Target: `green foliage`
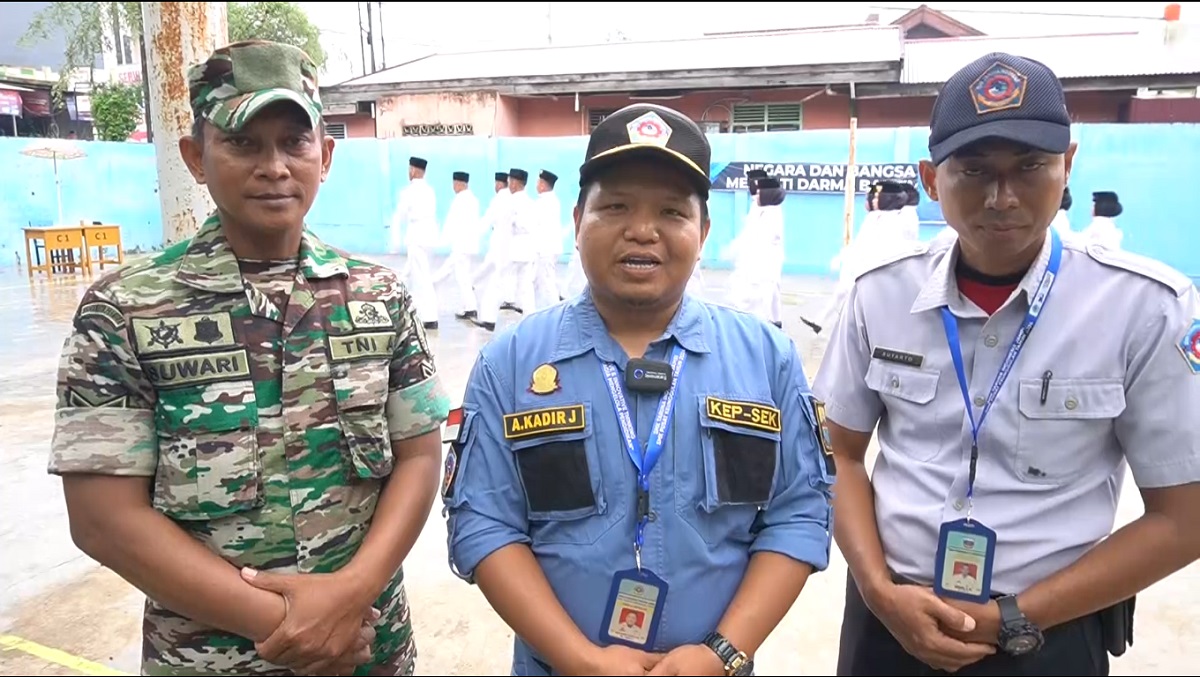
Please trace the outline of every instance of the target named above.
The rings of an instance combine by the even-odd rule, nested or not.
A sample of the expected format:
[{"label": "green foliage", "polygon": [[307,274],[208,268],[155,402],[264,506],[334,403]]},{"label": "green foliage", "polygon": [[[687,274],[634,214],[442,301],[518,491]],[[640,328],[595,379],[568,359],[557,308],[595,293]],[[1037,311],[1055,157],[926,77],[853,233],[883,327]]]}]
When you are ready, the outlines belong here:
[{"label": "green foliage", "polygon": [[303,49],[319,67],[325,63],[326,56],[320,42],[318,29],[313,25],[304,11],[295,2],[228,2],[229,42],[253,39],[260,39],[289,44]]},{"label": "green foliage", "polygon": [[141,117],[141,109],[143,93],[142,87],[118,83],[96,86],[91,95],[91,106],[96,135],[99,140],[124,142],[136,128]]},{"label": "green foliage", "polygon": [[[143,33],[141,2],[67,2],[51,2],[34,17],[18,44],[29,46],[61,34],[66,37],[64,59],[59,78],[53,89],[54,106],[60,110],[63,105],[63,94],[79,71],[88,71],[88,81],[92,83],[99,54],[113,48],[113,26],[116,21],[139,42]],[[318,30],[296,2],[228,2],[227,6],[229,29],[229,42],[251,39],[264,39],[293,45],[305,50],[319,67],[325,63],[326,55],[320,43]],[[129,109],[125,95],[140,88],[125,87],[120,89],[104,88],[109,102],[118,113],[107,123],[112,133],[100,132],[102,137],[124,140],[133,127],[120,136],[120,131],[125,129],[124,117]],[[136,101],[137,106],[144,108],[149,83],[143,83]],[[98,87],[92,97],[97,130],[101,128],[97,102],[100,92]]]},{"label": "green foliage", "polygon": [[[62,95],[76,71],[87,70],[90,76],[96,65],[97,56],[105,50],[113,47],[111,29],[115,19],[132,28],[133,32],[140,33],[141,23],[141,13],[140,2],[53,2],[36,14],[26,31],[18,41],[21,46],[28,46],[46,40],[59,33],[67,36],[63,65],[60,71],[60,77],[53,89],[55,105],[61,109]],[[27,64],[34,67],[42,64]]]}]

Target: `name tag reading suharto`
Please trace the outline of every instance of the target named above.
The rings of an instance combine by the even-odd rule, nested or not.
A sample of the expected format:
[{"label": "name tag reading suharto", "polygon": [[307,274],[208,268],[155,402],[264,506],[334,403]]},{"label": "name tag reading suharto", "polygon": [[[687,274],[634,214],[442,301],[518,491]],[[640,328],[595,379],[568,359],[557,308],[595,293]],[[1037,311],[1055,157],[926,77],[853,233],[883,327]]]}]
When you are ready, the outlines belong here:
[{"label": "name tag reading suharto", "polygon": [[585,430],[585,417],[584,406],[580,404],[545,408],[504,415],[504,438],[511,440],[541,435]]}]

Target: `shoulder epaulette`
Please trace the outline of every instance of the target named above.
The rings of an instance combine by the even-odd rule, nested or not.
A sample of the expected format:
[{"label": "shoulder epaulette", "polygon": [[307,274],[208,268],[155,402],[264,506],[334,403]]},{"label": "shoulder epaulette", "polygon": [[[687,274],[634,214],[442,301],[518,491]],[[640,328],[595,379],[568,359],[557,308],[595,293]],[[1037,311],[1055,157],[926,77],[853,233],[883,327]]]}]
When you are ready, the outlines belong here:
[{"label": "shoulder epaulette", "polygon": [[877,250],[867,261],[856,277],[857,279],[871,272],[900,261],[927,253],[929,249],[929,244],[924,242],[916,242],[912,243],[905,243],[889,247],[883,250]]},{"label": "shoulder epaulette", "polygon": [[1170,288],[1178,298],[1182,296],[1193,286],[1191,279],[1176,269],[1160,261],[1125,250],[1107,248],[1096,244],[1090,244],[1086,246],[1087,255],[1103,265],[1127,271],[1155,281]]}]

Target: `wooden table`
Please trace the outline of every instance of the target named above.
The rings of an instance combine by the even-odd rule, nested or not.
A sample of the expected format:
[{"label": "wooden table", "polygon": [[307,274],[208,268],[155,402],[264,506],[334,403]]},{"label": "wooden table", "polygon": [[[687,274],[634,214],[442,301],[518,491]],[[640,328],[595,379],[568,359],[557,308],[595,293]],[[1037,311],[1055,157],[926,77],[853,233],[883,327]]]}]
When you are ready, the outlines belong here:
[{"label": "wooden table", "polygon": [[[85,245],[84,230],[79,226],[51,226],[49,227],[27,227],[23,229],[25,236],[26,259],[28,263],[29,277],[33,277],[34,272],[44,272],[51,278],[56,268],[60,271],[66,270],[91,272],[89,253]],[[40,251],[35,264],[34,252],[38,251],[38,240],[45,250],[47,260],[45,264],[41,263]],[[75,250],[80,251],[80,261],[75,260]]]},{"label": "wooden table", "polygon": [[[82,225],[83,235],[87,250],[87,257],[89,262],[98,264],[102,271],[105,264],[111,264],[122,265],[124,261],[123,250],[121,239],[120,226],[112,225],[93,224],[91,225]],[[114,248],[116,252],[116,259],[106,259],[104,253],[105,248]],[[98,250],[96,259],[91,258],[91,248],[95,248]]]}]

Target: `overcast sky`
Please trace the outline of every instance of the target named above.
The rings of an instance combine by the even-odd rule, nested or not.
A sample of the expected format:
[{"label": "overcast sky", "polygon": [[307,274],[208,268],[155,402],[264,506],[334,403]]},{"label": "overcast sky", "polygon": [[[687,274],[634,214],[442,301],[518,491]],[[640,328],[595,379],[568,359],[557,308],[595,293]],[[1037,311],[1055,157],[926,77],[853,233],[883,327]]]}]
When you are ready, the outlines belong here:
[{"label": "overcast sky", "polygon": [[[598,42],[613,39],[641,40],[696,36],[709,32],[835,25],[862,23],[871,12],[878,12],[885,23],[921,3],[780,3],[758,2],[727,3],[609,2],[506,2],[502,3],[382,2],[382,45],[376,45],[376,66],[395,65],[424,51],[458,51],[513,46]],[[958,19],[991,35],[1036,35],[1137,30],[1153,23],[1112,17],[1162,18],[1166,2],[1093,2],[1088,4],[1060,2],[929,2],[930,7],[951,12]],[[359,34],[359,16],[351,3],[299,2],[322,32],[322,43],[329,57],[322,83],[332,84],[363,73]],[[1182,2],[1184,20],[1200,22],[1200,2]],[[1108,15],[1102,18],[1080,15]]]}]

